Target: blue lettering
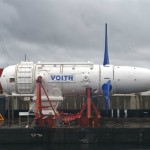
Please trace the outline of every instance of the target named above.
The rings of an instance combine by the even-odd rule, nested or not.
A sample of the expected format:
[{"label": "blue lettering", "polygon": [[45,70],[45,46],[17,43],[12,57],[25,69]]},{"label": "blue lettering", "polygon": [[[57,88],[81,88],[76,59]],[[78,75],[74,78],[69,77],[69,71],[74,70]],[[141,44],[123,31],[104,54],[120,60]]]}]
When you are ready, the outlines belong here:
[{"label": "blue lettering", "polygon": [[73,81],[73,76],[70,75],[69,77],[68,75],[68,79],[69,81]]},{"label": "blue lettering", "polygon": [[52,78],[50,79],[55,80],[55,75],[50,77]]},{"label": "blue lettering", "polygon": [[65,82],[66,81],[68,76],[66,74],[64,77]]},{"label": "blue lettering", "polygon": [[67,81],[65,82],[70,81],[74,81],[74,76],[72,75],[51,75],[51,80],[54,81],[65,81],[63,82]]},{"label": "blue lettering", "polygon": [[61,78],[58,74],[56,77],[56,80],[61,80]]}]

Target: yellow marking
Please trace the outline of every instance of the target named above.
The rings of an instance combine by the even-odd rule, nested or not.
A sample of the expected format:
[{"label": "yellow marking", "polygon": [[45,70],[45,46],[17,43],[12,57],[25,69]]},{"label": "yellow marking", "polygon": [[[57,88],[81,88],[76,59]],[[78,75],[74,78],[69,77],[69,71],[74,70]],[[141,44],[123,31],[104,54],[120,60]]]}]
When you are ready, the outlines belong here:
[{"label": "yellow marking", "polygon": [[0,113],[0,121],[4,121],[4,119],[2,115]]}]

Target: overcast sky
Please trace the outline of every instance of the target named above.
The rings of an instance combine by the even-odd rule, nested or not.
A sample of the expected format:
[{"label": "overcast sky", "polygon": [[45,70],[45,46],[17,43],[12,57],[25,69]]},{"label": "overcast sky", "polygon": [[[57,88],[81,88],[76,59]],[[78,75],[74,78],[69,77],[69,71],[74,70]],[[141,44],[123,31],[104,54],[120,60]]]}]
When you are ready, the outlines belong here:
[{"label": "overcast sky", "polygon": [[110,63],[116,65],[126,65],[144,67],[150,68],[150,0],[0,0],[0,67],[5,67],[5,66],[19,63],[24,60],[25,53],[27,57],[27,60],[36,62],[41,61],[47,61],[51,62],[55,61],[59,62],[66,61],[64,62],[79,61],[90,61],[94,63],[103,64],[104,43],[105,23],[108,23],[108,35]]}]

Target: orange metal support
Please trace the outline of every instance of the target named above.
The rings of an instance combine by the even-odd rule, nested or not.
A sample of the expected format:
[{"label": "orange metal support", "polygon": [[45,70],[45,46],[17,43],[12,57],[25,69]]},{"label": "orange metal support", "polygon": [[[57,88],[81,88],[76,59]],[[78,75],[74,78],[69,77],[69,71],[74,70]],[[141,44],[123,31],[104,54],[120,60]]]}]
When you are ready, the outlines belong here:
[{"label": "orange metal support", "polygon": [[86,108],[87,106],[87,100],[82,107],[79,113],[80,115],[81,116]]},{"label": "orange metal support", "polygon": [[42,117],[41,101],[41,86],[42,78],[43,77],[39,76],[36,81],[36,102],[35,115],[35,119],[37,123],[39,121],[37,120],[41,117]]},{"label": "orange metal support", "polygon": [[42,84],[41,85],[41,86],[47,98],[51,108],[52,108],[53,112],[54,112],[55,116],[57,115],[54,108],[53,107],[53,106],[50,99],[49,98],[47,94],[45,89],[44,88]]},{"label": "orange metal support", "polygon": [[[49,98],[47,93],[42,84],[42,78],[43,77],[39,76],[36,81],[36,100],[35,117],[35,124],[41,126],[48,124],[50,128],[51,127],[54,125],[56,120],[54,119],[61,119],[63,123],[68,124],[70,124],[72,120],[73,121],[77,119],[79,119],[80,120],[82,125],[87,125],[85,126],[89,127],[92,119],[93,124],[94,124],[94,120],[93,115],[91,118],[91,106],[92,106],[97,116],[97,120],[99,120],[100,116],[100,113],[96,107],[93,101],[91,101],[91,88],[87,88],[86,90],[87,94],[87,101],[86,101],[81,109],[80,113],[76,114],[63,114],[65,113],[56,114],[55,110],[52,105],[51,100]],[[42,106],[41,93],[41,89],[43,89],[43,91],[46,96],[50,106]],[[42,109],[45,108],[49,108],[47,107],[51,107],[54,113],[54,115],[47,116],[42,114]],[[82,115],[85,109],[87,109],[87,116]]]},{"label": "orange metal support", "polygon": [[[99,126],[100,117],[100,113],[94,103],[91,99],[91,88],[87,88],[86,90],[87,94],[87,100],[82,107],[79,114],[80,118],[80,120],[81,124],[85,125],[85,123],[88,128],[90,125],[90,119],[94,120],[93,121],[93,123],[95,119],[94,119],[92,115],[91,117],[91,105],[94,110],[96,114],[96,119],[97,117],[96,122],[97,126]],[[86,119],[84,115],[83,114],[83,113],[86,108],[87,108],[87,117]]]},{"label": "orange metal support", "polygon": [[91,88],[87,88],[87,117],[88,119],[91,118]]},{"label": "orange metal support", "polygon": [[[44,126],[45,124],[46,123],[51,126],[51,124],[53,124],[55,120],[56,115],[57,115],[48,96],[45,89],[44,88],[42,84],[42,77],[40,76],[39,75],[36,81],[36,99],[35,114],[35,124],[40,126]],[[42,88],[46,96],[48,101],[49,101],[50,106],[42,106],[41,94],[41,90]],[[47,116],[43,115],[42,113],[42,109],[45,108],[49,108],[47,107],[51,107],[55,115]]]}]

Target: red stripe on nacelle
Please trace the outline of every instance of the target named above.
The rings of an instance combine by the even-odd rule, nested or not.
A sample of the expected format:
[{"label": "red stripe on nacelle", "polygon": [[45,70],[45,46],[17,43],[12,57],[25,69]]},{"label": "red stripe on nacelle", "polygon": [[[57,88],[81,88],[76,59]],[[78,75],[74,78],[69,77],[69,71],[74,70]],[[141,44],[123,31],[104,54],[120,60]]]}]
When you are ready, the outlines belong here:
[{"label": "red stripe on nacelle", "polygon": [[3,68],[0,68],[0,77],[2,73],[3,72]]},{"label": "red stripe on nacelle", "polygon": [[[0,68],[0,77],[2,75],[3,69],[4,68]],[[1,84],[0,85],[0,93],[3,93],[3,90]]]}]

